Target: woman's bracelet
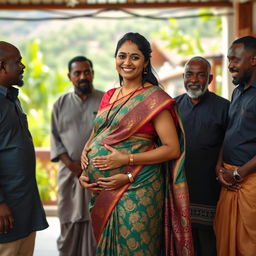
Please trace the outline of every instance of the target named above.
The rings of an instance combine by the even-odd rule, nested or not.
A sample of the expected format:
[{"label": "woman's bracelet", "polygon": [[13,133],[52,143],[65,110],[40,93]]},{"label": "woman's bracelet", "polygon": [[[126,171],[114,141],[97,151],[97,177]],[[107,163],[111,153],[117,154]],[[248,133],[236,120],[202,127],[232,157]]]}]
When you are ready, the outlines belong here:
[{"label": "woman's bracelet", "polygon": [[129,179],[130,183],[133,183],[134,182],[134,178],[132,174],[129,172],[127,173],[126,173]]},{"label": "woman's bracelet", "polygon": [[134,158],[133,154],[129,154],[129,161],[128,165],[134,165]]}]

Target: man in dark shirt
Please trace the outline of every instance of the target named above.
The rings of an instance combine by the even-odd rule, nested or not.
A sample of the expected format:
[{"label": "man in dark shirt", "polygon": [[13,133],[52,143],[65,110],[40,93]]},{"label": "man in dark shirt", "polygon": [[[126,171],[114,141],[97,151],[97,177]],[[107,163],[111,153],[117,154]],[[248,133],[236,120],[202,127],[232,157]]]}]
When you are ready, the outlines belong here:
[{"label": "man in dark shirt", "polygon": [[217,208],[215,223],[215,229],[217,241],[217,250],[219,256],[234,256],[239,255],[248,256],[252,256],[256,255],[256,38],[251,36],[245,36],[234,41],[228,51],[229,69],[232,76],[234,85],[238,85],[233,92],[229,113],[229,122],[223,145],[223,153],[220,159],[218,169],[218,177],[223,186]]},{"label": "man in dark shirt", "polygon": [[216,255],[216,250],[215,237],[212,226],[217,202],[219,195],[220,186],[216,179],[215,169],[222,144],[227,124],[229,101],[208,91],[208,85],[212,82],[211,68],[210,63],[205,59],[201,57],[194,57],[187,62],[185,66],[184,81],[185,88],[187,93],[181,95],[176,98],[184,127],[186,142],[186,149],[185,168],[189,188],[192,226],[194,245],[195,251],[197,256],[207,256]]},{"label": "man in dark shirt", "polygon": [[35,176],[35,154],[32,139],[28,128],[26,116],[23,112],[18,99],[18,90],[11,85],[23,86],[22,76],[25,67],[21,62],[21,56],[19,50],[11,44],[1,41],[0,44],[0,256],[32,256],[34,247],[35,235],[35,231],[44,229],[48,226],[39,196]]}]

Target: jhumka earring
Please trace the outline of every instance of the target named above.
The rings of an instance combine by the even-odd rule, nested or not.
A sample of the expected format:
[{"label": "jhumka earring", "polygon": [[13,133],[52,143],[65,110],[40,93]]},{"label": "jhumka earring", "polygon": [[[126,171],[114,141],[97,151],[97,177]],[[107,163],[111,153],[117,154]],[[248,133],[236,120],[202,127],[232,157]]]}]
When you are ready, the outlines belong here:
[{"label": "jhumka earring", "polygon": [[143,74],[146,75],[148,73],[146,68],[143,69]]}]

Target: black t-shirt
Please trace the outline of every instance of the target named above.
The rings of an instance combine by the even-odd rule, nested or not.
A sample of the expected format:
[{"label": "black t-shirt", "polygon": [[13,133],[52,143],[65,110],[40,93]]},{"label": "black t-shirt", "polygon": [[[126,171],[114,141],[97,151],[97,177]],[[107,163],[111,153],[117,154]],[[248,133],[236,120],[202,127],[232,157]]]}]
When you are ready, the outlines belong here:
[{"label": "black t-shirt", "polygon": [[253,158],[256,154],[256,81],[250,86],[245,91],[243,85],[239,85],[233,92],[232,99],[230,106],[229,113],[229,122],[224,141],[223,159],[226,163],[234,165],[241,166]]}]

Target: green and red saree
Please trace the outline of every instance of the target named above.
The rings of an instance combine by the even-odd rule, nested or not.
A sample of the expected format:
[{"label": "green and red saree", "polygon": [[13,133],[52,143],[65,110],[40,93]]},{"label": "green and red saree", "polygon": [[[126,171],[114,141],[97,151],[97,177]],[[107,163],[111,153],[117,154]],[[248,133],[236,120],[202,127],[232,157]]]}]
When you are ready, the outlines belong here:
[{"label": "green and red saree", "polygon": [[112,104],[108,104],[100,109],[95,121],[94,136],[90,146],[91,150],[88,154],[89,160],[99,155],[106,155],[110,152],[103,145],[107,144],[123,152],[135,154],[153,149],[158,146],[158,138],[156,133],[147,127],[153,127],[151,120],[164,109],[170,110],[176,124],[180,140],[182,154],[179,159],[162,164],[125,166],[109,171],[100,171],[90,163],[86,172],[92,182],[96,181],[100,176],[109,176],[119,173],[131,172],[136,181],[114,191],[102,191],[97,195],[92,196],[92,210],[91,215],[94,232],[97,243],[97,255],[112,256],[128,256],[132,255],[143,256],[160,256],[193,255],[193,250],[189,211],[189,199],[187,186],[183,168],[184,158],[184,142],[181,123],[176,112],[175,101],[158,86],[148,86],[135,91],[133,94],[124,97]]}]

